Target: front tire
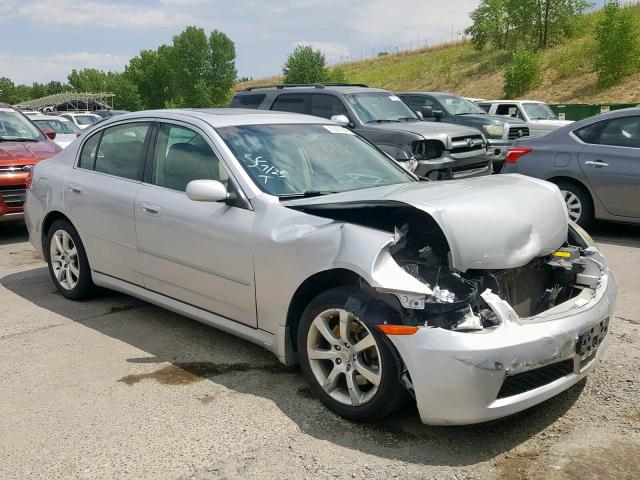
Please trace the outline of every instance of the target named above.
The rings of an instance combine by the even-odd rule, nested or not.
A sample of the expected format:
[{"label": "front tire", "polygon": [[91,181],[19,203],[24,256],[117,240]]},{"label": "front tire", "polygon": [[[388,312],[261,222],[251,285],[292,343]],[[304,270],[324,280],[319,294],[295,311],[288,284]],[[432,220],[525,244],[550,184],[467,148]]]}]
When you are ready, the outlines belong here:
[{"label": "front tire", "polygon": [[370,309],[382,308],[364,298],[357,288],[337,287],[322,293],[312,300],[303,313],[298,329],[297,340],[298,354],[302,371],[309,385],[325,406],[339,415],[354,421],[368,421],[380,419],[396,411],[407,400],[407,392],[399,383],[401,365],[388,340],[367,318],[377,316]]},{"label": "front tire", "polygon": [[54,222],[47,233],[46,240],[46,256],[52,280],[59,292],[68,299],[77,300],[88,298],[94,293],[95,289],[91,276],[91,272],[87,256],[77,231],[68,221],[60,219]]}]

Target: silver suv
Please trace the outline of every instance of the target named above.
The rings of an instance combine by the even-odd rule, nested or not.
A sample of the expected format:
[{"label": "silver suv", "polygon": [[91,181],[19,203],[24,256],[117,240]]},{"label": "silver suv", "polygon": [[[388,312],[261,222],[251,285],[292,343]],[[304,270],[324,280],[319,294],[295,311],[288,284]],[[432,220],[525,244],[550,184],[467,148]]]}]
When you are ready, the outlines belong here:
[{"label": "silver suv", "polygon": [[480,131],[472,127],[430,123],[425,121],[396,95],[388,91],[359,84],[306,84],[302,85],[283,85],[260,87],[251,87],[235,94],[229,107],[236,108],[251,108],[307,114],[332,120],[348,128],[366,138],[391,157],[416,174],[434,180],[439,180],[487,175],[492,172],[492,159],[487,154],[485,137]]}]

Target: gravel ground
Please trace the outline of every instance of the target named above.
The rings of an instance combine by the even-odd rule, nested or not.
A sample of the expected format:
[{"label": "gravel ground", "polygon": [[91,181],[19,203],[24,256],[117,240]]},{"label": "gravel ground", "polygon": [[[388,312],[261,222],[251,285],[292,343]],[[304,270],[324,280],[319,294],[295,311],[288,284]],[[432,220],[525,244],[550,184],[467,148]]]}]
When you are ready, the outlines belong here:
[{"label": "gravel ground", "polygon": [[97,299],[79,304],[65,300],[55,291],[46,269],[28,243],[23,226],[0,224],[0,479],[122,479],[263,479],[399,478],[404,479],[636,479],[640,477],[640,342],[640,228],[615,225],[598,225],[594,233],[620,284],[616,316],[612,320],[609,347],[588,380],[539,406],[507,419],[473,427],[430,427],[421,424],[415,406],[378,424],[352,424],[332,414],[315,399],[296,368],[282,368],[271,354],[252,344],[124,295],[107,292]]}]

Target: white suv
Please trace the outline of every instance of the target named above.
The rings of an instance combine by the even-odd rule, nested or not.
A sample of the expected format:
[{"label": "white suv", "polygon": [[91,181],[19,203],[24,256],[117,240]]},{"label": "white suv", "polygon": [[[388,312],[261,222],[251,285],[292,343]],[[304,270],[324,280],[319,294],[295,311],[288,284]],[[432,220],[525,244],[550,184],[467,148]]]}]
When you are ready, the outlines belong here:
[{"label": "white suv", "polygon": [[531,137],[540,137],[573,122],[565,120],[560,120],[557,116],[546,103],[538,101],[526,100],[494,100],[477,102],[478,105],[490,114],[495,115],[502,115],[520,119],[526,122],[529,128]]}]

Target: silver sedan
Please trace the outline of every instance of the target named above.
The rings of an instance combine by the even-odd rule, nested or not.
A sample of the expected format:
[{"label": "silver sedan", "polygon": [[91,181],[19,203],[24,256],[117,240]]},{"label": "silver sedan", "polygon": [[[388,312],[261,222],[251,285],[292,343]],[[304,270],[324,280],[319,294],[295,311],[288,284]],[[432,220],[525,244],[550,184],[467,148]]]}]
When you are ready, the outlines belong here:
[{"label": "silver sedan", "polygon": [[422,421],[433,424],[465,424],[485,421],[517,412],[552,397],[585,377],[601,355],[618,287],[599,252],[585,231],[569,223],[559,189],[548,183],[514,174],[448,182],[424,182],[405,171],[365,139],[327,120],[294,114],[236,110],[153,110],[123,115],[94,126],[62,154],[35,167],[27,197],[26,216],[31,242],[48,262],[52,280],[62,295],[73,300],[90,297],[96,286],[122,291],[265,346],[285,364],[300,363],[304,376],[325,406],[351,420],[372,420],[394,412],[410,399],[416,400]]}]

